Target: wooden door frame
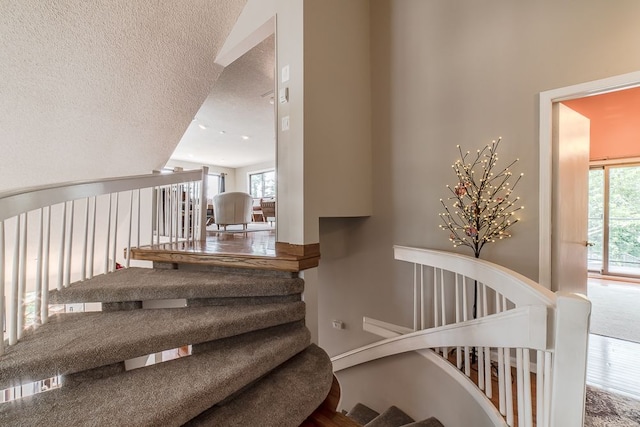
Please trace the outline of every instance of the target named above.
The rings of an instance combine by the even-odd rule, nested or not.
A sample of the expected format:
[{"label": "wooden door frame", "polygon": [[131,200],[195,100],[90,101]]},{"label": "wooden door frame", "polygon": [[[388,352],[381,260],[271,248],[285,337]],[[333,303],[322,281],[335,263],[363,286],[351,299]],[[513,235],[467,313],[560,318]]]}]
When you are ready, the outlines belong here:
[{"label": "wooden door frame", "polygon": [[640,85],[640,71],[546,91],[540,93],[539,98],[539,195],[539,273],[538,282],[551,290],[551,266],[552,256],[551,252],[552,242],[551,236],[552,228],[552,198],[553,182],[552,173],[553,167],[552,148],[552,107],[553,103],[636,87]]}]

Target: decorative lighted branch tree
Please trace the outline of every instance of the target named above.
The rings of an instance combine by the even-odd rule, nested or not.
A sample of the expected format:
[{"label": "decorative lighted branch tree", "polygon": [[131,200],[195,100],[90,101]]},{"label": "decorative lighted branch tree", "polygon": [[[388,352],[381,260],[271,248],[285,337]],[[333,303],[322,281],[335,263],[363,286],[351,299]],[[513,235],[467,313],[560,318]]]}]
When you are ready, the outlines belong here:
[{"label": "decorative lighted branch tree", "polygon": [[459,145],[460,158],[452,166],[459,182],[453,188],[447,186],[453,195],[447,199],[454,202],[451,210],[441,198],[440,200],[445,209],[440,215],[444,223],[440,228],[450,233],[450,240],[455,247],[468,245],[473,251],[477,259],[484,245],[511,236],[507,230],[520,220],[514,217],[515,213],[525,207],[517,205],[520,197],[514,197],[512,193],[523,175],[519,175],[511,186],[512,173],[510,169],[519,159],[516,159],[503,169],[496,171],[498,159],[497,151],[501,138],[473,154],[467,151],[464,155]]}]

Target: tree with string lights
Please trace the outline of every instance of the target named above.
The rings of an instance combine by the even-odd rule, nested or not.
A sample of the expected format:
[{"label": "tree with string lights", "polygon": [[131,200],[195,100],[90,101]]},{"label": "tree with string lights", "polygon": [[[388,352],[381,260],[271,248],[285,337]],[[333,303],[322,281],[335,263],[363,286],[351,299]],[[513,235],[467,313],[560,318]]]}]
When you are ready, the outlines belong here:
[{"label": "tree with string lights", "polygon": [[479,258],[482,248],[487,244],[512,236],[508,230],[520,220],[514,217],[515,213],[525,207],[519,205],[519,197],[514,197],[513,193],[523,174],[519,174],[511,185],[513,174],[510,169],[519,159],[513,161],[502,169],[497,168],[498,156],[497,151],[502,138],[499,138],[473,154],[468,151],[464,153],[458,144],[460,157],[452,166],[458,181],[454,187],[446,186],[453,195],[447,199],[453,202],[451,210],[441,198],[440,200],[446,212],[439,214],[443,222],[439,227],[450,233],[449,239],[455,247],[467,246],[473,250],[475,257]]}]

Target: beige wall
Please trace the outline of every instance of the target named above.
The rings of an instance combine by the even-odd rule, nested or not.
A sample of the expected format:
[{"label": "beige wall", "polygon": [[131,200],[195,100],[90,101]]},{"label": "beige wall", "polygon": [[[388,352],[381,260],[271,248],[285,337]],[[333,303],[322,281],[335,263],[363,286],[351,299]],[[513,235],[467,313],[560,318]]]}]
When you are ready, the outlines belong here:
[{"label": "beige wall", "polygon": [[304,92],[304,148],[305,238],[309,242],[318,241],[318,217],[349,217],[370,215],[372,203],[371,168],[371,93],[369,39],[369,0],[306,0],[304,14]]},{"label": "beige wall", "polygon": [[[525,174],[518,193],[525,207],[521,222],[513,228],[513,238],[485,247],[482,258],[497,262],[534,279],[538,273],[538,150],[538,94],[542,91],[640,70],[640,56],[634,54],[640,45],[640,28],[636,22],[640,12],[640,3],[636,1],[617,1],[614,8],[608,1],[559,2],[552,0],[521,2],[494,0],[467,2],[444,0],[371,0],[372,122],[373,154],[373,215],[366,219],[325,219],[321,221],[320,238],[322,258],[319,270],[319,343],[332,355],[375,340],[375,336],[362,332],[360,324],[364,315],[409,326],[411,322],[411,268],[392,260],[392,244],[398,244],[452,250],[445,233],[438,229],[441,197],[446,197],[446,184],[455,184],[451,166],[456,157],[456,143],[471,151],[502,135],[501,159],[521,158],[516,170]],[[347,327],[343,330],[331,329],[331,319],[342,319]],[[459,252],[469,254],[463,247]]]}]

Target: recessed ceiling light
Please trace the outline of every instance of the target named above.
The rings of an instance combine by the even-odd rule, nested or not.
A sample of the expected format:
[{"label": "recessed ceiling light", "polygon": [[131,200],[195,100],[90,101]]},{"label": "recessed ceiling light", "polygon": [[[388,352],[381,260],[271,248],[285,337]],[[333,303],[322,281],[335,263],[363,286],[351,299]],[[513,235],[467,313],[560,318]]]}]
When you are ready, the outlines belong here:
[{"label": "recessed ceiling light", "polygon": [[190,153],[187,155],[191,158],[195,157],[194,156],[194,155]]},{"label": "recessed ceiling light", "polygon": [[250,137],[246,135],[242,135],[241,137],[243,140],[247,140],[251,138]]},{"label": "recessed ceiling light", "polygon": [[220,133],[218,134],[224,135],[222,134],[226,134],[226,131],[222,130],[218,132]]},{"label": "recessed ceiling light", "polygon": [[202,124],[197,125],[202,129],[205,130],[203,129],[207,129],[207,126]]}]

